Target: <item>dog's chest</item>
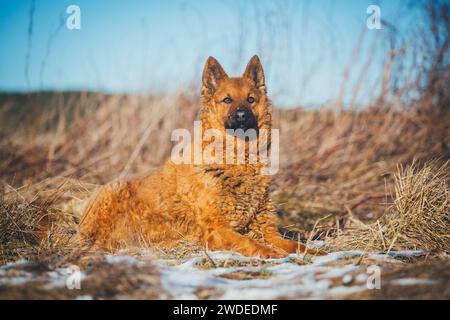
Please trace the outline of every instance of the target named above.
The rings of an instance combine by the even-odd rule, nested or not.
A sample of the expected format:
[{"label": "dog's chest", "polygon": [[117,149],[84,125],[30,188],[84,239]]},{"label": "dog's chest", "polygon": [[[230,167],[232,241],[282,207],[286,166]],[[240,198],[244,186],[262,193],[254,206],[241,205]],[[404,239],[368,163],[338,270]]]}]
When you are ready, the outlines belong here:
[{"label": "dog's chest", "polygon": [[248,227],[261,209],[263,208],[268,200],[268,193],[269,179],[256,173],[254,169],[250,168],[241,168],[236,166],[229,169],[222,170],[214,172],[221,191],[221,200],[219,204],[221,211],[227,218],[232,228],[241,233],[246,233]]}]

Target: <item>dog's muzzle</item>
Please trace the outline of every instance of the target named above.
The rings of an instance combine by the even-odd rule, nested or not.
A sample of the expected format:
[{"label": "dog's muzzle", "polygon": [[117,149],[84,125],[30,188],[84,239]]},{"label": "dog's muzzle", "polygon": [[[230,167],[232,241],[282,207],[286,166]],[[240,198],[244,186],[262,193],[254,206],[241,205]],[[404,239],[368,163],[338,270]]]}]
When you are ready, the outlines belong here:
[{"label": "dog's muzzle", "polygon": [[228,129],[234,129],[232,130],[242,129],[245,131],[248,129],[256,129],[256,119],[253,113],[250,109],[246,108],[238,108],[229,112],[227,119],[225,122],[225,128]]}]

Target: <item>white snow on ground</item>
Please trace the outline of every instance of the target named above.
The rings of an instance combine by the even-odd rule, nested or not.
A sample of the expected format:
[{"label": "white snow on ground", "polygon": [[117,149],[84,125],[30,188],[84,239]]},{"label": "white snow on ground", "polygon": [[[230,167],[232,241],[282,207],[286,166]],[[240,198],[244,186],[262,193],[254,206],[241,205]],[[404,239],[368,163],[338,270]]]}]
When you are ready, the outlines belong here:
[{"label": "white snow on ground", "polygon": [[28,282],[32,280],[33,278],[32,274],[26,272],[20,271],[21,272],[16,275],[12,276],[5,275],[0,273],[0,285],[20,285]]},{"label": "white snow on ground", "polygon": [[126,263],[131,265],[136,263],[137,261],[137,259],[135,257],[127,255],[115,255],[109,254],[105,256],[106,262],[111,264],[118,263]]},{"label": "white snow on ground", "polygon": [[33,276],[31,273],[26,272],[22,270],[14,270],[15,268],[19,268],[30,264],[30,262],[24,259],[19,259],[19,260],[5,264],[5,265],[0,266],[0,285],[18,285],[26,283],[32,280]]},{"label": "white snow on ground", "polygon": [[93,300],[93,297],[89,295],[82,295],[77,297],[73,300]]},{"label": "white snow on ground", "polygon": [[47,283],[48,282],[45,286],[46,289],[49,289],[67,286],[67,281],[69,276],[76,276],[80,282],[86,278],[86,274],[77,268],[78,269],[74,269],[75,265],[63,268],[57,268],[53,271],[46,272],[47,278]]},{"label": "white snow on ground", "polygon": [[[399,251],[386,254],[376,253],[365,253],[361,251],[340,251],[330,253],[326,256],[308,257],[292,254],[284,258],[262,260],[256,257],[246,257],[235,253],[225,252],[209,252],[209,259],[203,252],[180,261],[172,259],[151,260],[145,252],[138,256],[132,256],[124,254],[106,255],[105,258],[108,264],[122,264],[146,266],[152,268],[155,263],[159,268],[163,289],[176,299],[198,299],[198,291],[211,289],[211,298],[228,299],[278,299],[282,298],[331,299],[362,291],[368,290],[366,283],[369,276],[366,265],[358,265],[354,263],[360,257],[365,257],[373,260],[375,264],[387,261],[391,262],[402,263],[399,258],[423,256],[427,253],[420,251]],[[23,259],[0,267],[0,285],[18,285],[37,280],[44,281],[46,289],[65,286],[69,275],[74,273],[73,266],[58,268],[36,275],[28,267],[32,263]],[[434,284],[433,280],[413,278],[393,279],[390,284],[402,286]],[[87,295],[80,295],[76,299],[82,300],[94,298]],[[82,270],[78,270],[80,279],[84,280],[87,276]],[[210,259],[214,261],[208,265],[204,262]],[[212,267],[215,263],[219,267]],[[203,266],[198,265],[203,261]]]},{"label": "white snow on ground", "polygon": [[4,265],[0,266],[0,271],[3,270],[7,270],[12,268],[19,267],[29,264],[31,263],[27,260],[23,259],[20,259],[13,262],[10,262]]},{"label": "white snow on ground", "polygon": [[411,278],[404,278],[400,279],[395,279],[391,281],[391,284],[404,286],[417,285],[430,285],[436,283],[434,282],[436,281],[427,279]]},{"label": "white snow on ground", "polygon": [[[360,257],[365,253],[361,251],[343,251],[331,253],[325,256],[312,257],[312,263],[303,265],[291,262],[304,257],[300,255],[291,255],[287,258],[277,259],[267,259],[266,262],[273,262],[272,266],[238,267],[225,268],[221,267],[204,270],[195,265],[205,257],[201,255],[193,257],[174,267],[165,267],[163,261],[160,260],[162,286],[177,299],[197,299],[196,291],[203,288],[213,288],[218,292],[223,292],[219,299],[259,299],[296,298],[300,297],[317,299],[326,298],[333,298],[361,291],[368,290],[366,284],[368,276],[365,266],[359,266],[352,263],[340,266],[335,264],[344,259]],[[262,271],[271,274],[267,278],[244,280],[236,280],[220,277],[227,274],[246,271]],[[259,258],[244,257],[237,254],[222,252],[214,252],[209,254],[213,261],[222,260],[234,260],[243,261],[258,260]],[[415,251],[402,251],[395,254],[374,254],[370,257],[375,260],[392,259],[391,256],[399,257],[416,256],[424,253]],[[354,278],[355,282],[352,286],[347,286]]]}]

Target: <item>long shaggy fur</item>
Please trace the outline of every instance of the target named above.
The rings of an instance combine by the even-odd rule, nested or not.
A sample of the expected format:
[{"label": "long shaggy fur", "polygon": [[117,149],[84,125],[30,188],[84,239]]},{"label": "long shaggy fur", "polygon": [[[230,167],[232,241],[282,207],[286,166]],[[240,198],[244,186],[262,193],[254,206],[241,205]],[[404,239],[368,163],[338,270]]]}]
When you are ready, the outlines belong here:
[{"label": "long shaggy fur", "polygon": [[[245,255],[266,257],[279,257],[298,250],[305,251],[304,245],[294,241],[283,239],[277,231],[274,208],[269,198],[268,190],[270,178],[261,174],[261,163],[251,164],[214,164],[208,165],[178,164],[168,161],[165,166],[152,176],[127,182],[117,182],[102,188],[92,199],[85,212],[79,227],[80,238],[90,241],[105,250],[113,251],[125,246],[148,246],[155,245],[161,248],[172,248],[181,240],[199,240],[211,250],[228,250],[240,252]],[[201,115],[203,130],[213,128],[225,133],[224,122],[234,109],[244,106],[252,110],[257,122],[257,129],[270,129],[271,124],[270,103],[266,95],[263,70],[256,55],[250,61],[242,77],[234,78],[228,77],[218,62],[212,56],[207,60],[203,76],[202,98],[203,104]],[[229,97],[233,102],[225,105],[223,97]]]}]

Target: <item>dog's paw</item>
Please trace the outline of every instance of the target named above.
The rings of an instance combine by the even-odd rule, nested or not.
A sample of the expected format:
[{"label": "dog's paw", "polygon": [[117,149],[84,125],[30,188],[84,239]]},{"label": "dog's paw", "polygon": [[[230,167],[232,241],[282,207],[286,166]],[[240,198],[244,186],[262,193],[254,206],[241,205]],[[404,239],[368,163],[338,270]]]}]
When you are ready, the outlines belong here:
[{"label": "dog's paw", "polygon": [[258,256],[263,259],[276,258],[282,258],[287,256],[288,254],[289,253],[283,250],[279,249],[266,248],[268,249],[261,250],[258,252]]},{"label": "dog's paw", "polygon": [[319,249],[306,247],[306,245],[300,242],[289,240],[287,243],[289,244],[284,248],[287,252],[291,253],[304,254],[315,255],[319,256],[326,255],[328,254],[326,252]]},{"label": "dog's paw", "polygon": [[305,253],[312,255],[319,256],[323,256],[328,255],[328,253],[319,249],[307,249],[307,252]]}]

